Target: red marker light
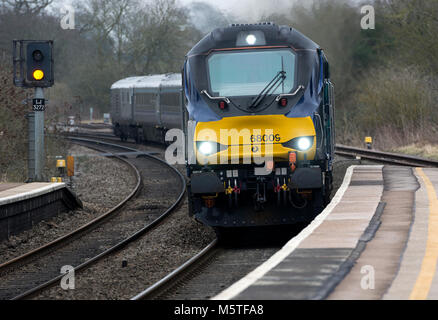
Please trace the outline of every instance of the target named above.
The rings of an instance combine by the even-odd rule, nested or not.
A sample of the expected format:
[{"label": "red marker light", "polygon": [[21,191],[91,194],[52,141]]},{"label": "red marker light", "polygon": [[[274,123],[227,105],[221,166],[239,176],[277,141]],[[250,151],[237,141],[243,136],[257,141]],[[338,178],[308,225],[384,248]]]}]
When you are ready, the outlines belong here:
[{"label": "red marker light", "polygon": [[291,169],[292,172],[294,172],[296,168],[297,156],[298,155],[294,152],[289,152],[289,165]]},{"label": "red marker light", "polygon": [[223,110],[227,107],[227,105],[225,101],[220,101],[219,103],[219,107],[222,111]]},{"label": "red marker light", "polygon": [[287,106],[288,100],[285,98],[281,98],[280,101],[279,100],[281,106],[283,107]]},{"label": "red marker light", "polygon": [[275,161],[267,161],[266,164],[266,169],[270,171],[273,171],[275,167],[274,162]]}]

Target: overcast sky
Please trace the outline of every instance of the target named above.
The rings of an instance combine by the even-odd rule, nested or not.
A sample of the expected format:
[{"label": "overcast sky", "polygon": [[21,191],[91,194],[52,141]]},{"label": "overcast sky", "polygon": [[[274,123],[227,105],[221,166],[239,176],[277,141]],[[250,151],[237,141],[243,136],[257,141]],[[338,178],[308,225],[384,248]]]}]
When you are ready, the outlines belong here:
[{"label": "overcast sky", "polygon": [[[282,12],[282,10],[290,8],[292,3],[297,0],[176,0],[183,6],[196,1],[208,3],[227,13],[230,13],[237,17],[245,18],[250,21],[254,19],[256,22],[265,13],[269,14],[275,12]],[[55,0],[55,1],[52,7],[58,8],[64,4],[69,4],[82,0]],[[311,2],[308,0],[301,0],[301,3],[306,2]],[[149,2],[154,0],[142,0],[145,2]]]},{"label": "overcast sky", "polygon": [[[268,15],[274,13],[281,13],[289,10],[294,2],[298,1],[302,4],[310,4],[313,0],[175,0],[184,6],[192,2],[204,2],[214,6],[225,12],[234,16],[246,20],[241,22],[247,23],[254,22],[259,22],[262,15],[264,14]],[[73,3],[82,0],[55,0],[54,8],[66,3]],[[357,3],[363,0],[346,0],[352,2]],[[155,0],[141,0],[145,2],[150,2]],[[374,0],[369,0],[370,4]]]},{"label": "overcast sky", "polygon": [[[243,17],[252,21],[251,17],[256,21],[265,13],[269,14],[276,12],[281,12],[286,9],[290,8],[294,0],[178,0],[184,5],[196,1],[201,1],[213,5],[226,12],[233,14],[238,17]],[[301,0],[302,3],[307,0]]]}]

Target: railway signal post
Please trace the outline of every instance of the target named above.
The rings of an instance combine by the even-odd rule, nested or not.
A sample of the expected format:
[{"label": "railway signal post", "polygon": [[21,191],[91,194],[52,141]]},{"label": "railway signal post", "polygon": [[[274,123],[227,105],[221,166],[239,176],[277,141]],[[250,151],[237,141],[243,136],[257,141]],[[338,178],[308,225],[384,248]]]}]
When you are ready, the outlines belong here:
[{"label": "railway signal post", "polygon": [[13,61],[14,85],[27,88],[35,88],[34,98],[32,101],[32,112],[28,115],[29,127],[28,181],[43,181],[44,155],[44,121],[45,101],[43,88],[50,87],[54,84],[53,61],[53,41],[49,40],[42,41],[26,40],[13,40]]}]

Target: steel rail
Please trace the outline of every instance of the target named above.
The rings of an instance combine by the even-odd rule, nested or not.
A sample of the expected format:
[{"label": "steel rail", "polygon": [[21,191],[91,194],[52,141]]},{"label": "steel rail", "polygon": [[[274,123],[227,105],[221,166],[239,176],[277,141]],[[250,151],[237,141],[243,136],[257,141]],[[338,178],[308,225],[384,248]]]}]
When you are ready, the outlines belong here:
[{"label": "steel rail", "polygon": [[204,261],[204,258],[218,248],[218,241],[219,240],[215,239],[208,245],[202,250],[179,267],[160,280],[143,291],[130,299],[131,300],[143,300],[150,299],[158,295],[164,291],[170,285],[171,287],[171,282],[174,284],[178,282],[178,280],[183,278],[186,274]]},{"label": "steel rail", "polygon": [[105,219],[110,217],[126,204],[140,189],[141,183],[142,182],[140,173],[136,167],[128,161],[122,158],[123,157],[113,156],[120,160],[129,165],[129,168],[134,172],[137,181],[136,185],[129,195],[120,202],[115,206],[104,213],[98,217],[90,221],[78,228],[52,241],[19,256],[0,264],[0,274],[5,270],[15,265],[16,264],[21,263],[25,260],[31,258],[67,241],[73,237],[76,236],[93,228]]},{"label": "steel rail", "polygon": [[[89,266],[104,257],[123,248],[125,246],[134,241],[155,227],[173,212],[173,211],[180,203],[186,191],[186,182],[184,176],[175,168],[163,160],[147,153],[141,153],[141,156],[147,157],[155,160],[166,166],[174,171],[180,179],[182,186],[181,191],[176,201],[169,207],[157,218],[149,224],[140,229],[136,232],[110,248],[91,258],[78,266],[74,267],[74,272],[79,271]],[[18,300],[31,297],[41,292],[45,289],[60,281],[64,275],[60,275],[27,291],[11,299],[14,300]],[[132,151],[133,152],[139,152],[137,149],[96,140],[77,138],[79,137],[68,137],[68,139],[85,142],[94,143]],[[120,158],[116,154],[115,157]],[[141,179],[140,172],[139,175]]]},{"label": "steel rail", "polygon": [[401,165],[405,166],[426,167],[438,167],[438,161],[431,160],[413,156],[394,153],[378,151],[374,150],[351,147],[337,144],[336,147],[335,152],[337,155],[349,157],[359,157],[362,159],[375,161],[383,163]]}]

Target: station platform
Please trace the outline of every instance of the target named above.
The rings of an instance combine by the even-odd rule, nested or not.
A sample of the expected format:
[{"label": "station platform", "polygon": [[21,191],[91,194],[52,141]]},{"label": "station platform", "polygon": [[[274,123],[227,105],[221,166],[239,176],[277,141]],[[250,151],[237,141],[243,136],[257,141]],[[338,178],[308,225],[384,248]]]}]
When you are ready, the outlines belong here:
[{"label": "station platform", "polygon": [[17,187],[24,184],[25,183],[0,183],[0,192]]},{"label": "station platform", "polygon": [[276,299],[280,300],[295,299],[319,299],[340,300],[363,299],[371,300],[386,299],[438,299],[438,276],[436,271],[438,255],[438,203],[436,190],[438,190],[438,169],[427,169],[386,166],[352,166],[347,171],[343,183],[330,204],[314,221],[263,264],[212,299]]},{"label": "station platform", "polygon": [[36,182],[34,183],[10,183],[0,184],[0,240],[6,239],[13,235],[30,228],[36,223],[40,221],[51,217],[63,212],[74,209],[78,207],[82,207],[82,203],[70,189],[68,189],[65,183],[44,183]]}]

